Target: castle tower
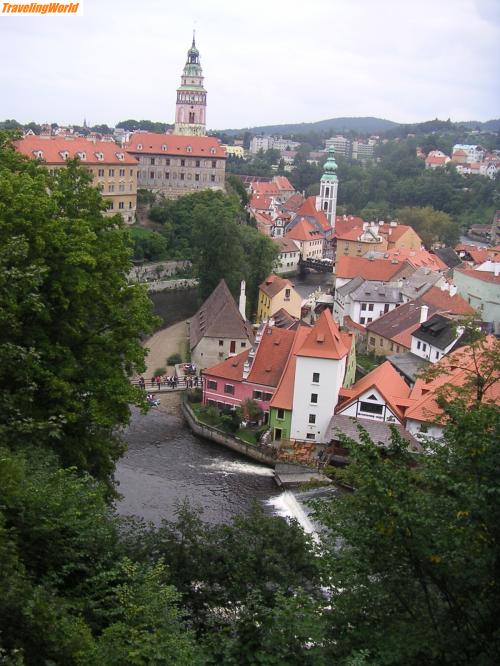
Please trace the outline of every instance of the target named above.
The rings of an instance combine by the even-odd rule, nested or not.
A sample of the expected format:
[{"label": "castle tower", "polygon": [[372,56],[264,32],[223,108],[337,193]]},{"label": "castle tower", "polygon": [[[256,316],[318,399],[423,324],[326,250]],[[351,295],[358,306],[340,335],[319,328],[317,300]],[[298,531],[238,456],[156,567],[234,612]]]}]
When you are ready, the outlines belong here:
[{"label": "castle tower", "polygon": [[338,181],[336,173],[337,165],[334,156],[334,148],[330,147],[328,151],[328,157],[324,167],[324,172],[321,178],[320,185],[320,193],[316,201],[316,206],[317,210],[322,210],[325,214],[331,227],[335,229]]},{"label": "castle tower", "polygon": [[175,134],[186,135],[204,136],[206,132],[206,91],[203,85],[204,78],[199,58],[199,52],[196,47],[194,33],[192,45],[187,54],[187,60],[181,78],[181,84],[177,89],[177,94],[175,124]]}]

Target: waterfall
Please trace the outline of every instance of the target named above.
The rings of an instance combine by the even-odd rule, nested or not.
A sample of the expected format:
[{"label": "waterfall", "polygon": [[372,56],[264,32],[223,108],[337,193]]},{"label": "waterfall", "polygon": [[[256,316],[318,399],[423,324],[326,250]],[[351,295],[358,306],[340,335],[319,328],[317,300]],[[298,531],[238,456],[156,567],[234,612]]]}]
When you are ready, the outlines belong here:
[{"label": "waterfall", "polygon": [[267,502],[274,508],[275,513],[280,516],[286,518],[292,518],[296,519],[306,533],[310,534],[317,538],[317,533],[315,527],[300,503],[292,492],[287,490]]}]

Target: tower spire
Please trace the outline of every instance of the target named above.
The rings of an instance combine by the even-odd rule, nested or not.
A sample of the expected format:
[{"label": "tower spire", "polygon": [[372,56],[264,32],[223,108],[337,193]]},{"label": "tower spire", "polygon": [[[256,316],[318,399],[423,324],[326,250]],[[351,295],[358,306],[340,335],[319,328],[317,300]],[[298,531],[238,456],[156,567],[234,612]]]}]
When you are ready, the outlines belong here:
[{"label": "tower spire", "polygon": [[204,136],[206,129],[206,91],[203,84],[204,79],[200,61],[199,52],[196,46],[195,37],[195,30],[193,29],[192,44],[187,54],[187,59],[181,77],[181,84],[177,89],[175,128],[175,134]]},{"label": "tower spire", "polygon": [[196,48],[195,39],[195,29],[193,29],[193,35],[192,44],[192,48]]}]

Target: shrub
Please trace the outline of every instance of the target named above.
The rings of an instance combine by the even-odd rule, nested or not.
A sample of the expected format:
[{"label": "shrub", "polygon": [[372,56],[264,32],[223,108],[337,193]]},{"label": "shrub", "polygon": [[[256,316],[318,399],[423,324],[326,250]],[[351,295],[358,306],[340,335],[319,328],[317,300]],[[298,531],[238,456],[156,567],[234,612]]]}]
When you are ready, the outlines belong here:
[{"label": "shrub", "polygon": [[195,389],[189,390],[187,393],[187,398],[190,403],[201,403],[202,397],[202,390],[201,388],[197,388]]},{"label": "shrub", "polygon": [[169,366],[173,366],[182,363],[182,358],[180,354],[178,353],[174,353],[169,356],[166,360],[167,365]]},{"label": "shrub", "polygon": [[164,367],[157,367],[153,372],[153,373],[155,377],[159,375],[162,376],[166,373],[166,368]]}]

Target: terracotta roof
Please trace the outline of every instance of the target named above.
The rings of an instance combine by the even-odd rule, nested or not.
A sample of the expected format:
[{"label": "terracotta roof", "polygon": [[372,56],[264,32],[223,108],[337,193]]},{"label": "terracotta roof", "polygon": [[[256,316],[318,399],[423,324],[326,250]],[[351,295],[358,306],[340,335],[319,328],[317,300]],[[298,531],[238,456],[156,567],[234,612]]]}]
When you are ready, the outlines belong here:
[{"label": "terracotta roof", "polygon": [[258,225],[261,224],[266,226],[274,226],[274,222],[271,216],[265,214],[260,212],[256,209],[253,214]]},{"label": "terracotta roof", "polygon": [[317,321],[312,328],[303,344],[296,355],[316,358],[341,359],[347,355],[348,351],[341,337],[339,329],[337,325],[332,318],[330,310],[326,309],[321,314]]},{"label": "terracotta roof", "polygon": [[379,226],[379,234],[383,235],[389,243],[394,243],[399,241],[405,234],[416,235],[421,242],[420,238],[411,226],[402,224],[397,224],[397,226],[390,226],[390,224],[384,224]]},{"label": "terracotta roof", "polygon": [[297,192],[291,196],[281,207],[285,210],[291,211],[296,213],[304,201],[304,197],[299,193]]},{"label": "terracotta roof", "polygon": [[384,255],[386,258],[391,260],[395,258],[401,261],[406,261],[416,268],[422,267],[426,267],[432,270],[438,271],[447,269],[446,264],[436,255],[431,253],[424,249],[417,250],[413,250],[409,248],[402,247],[388,250]]},{"label": "terracotta roof", "polygon": [[129,152],[136,154],[150,154],[179,155],[187,157],[204,157],[209,159],[218,158],[226,158],[226,152],[220,143],[216,138],[207,136],[201,137],[170,134],[160,134],[144,132],[135,133],[130,137],[130,141],[126,148]]},{"label": "terracotta roof", "polygon": [[293,284],[288,279],[280,277],[271,273],[266,279],[266,280],[259,285],[259,290],[266,294],[271,299],[284,289],[287,288],[293,288]]},{"label": "terracotta roof", "polygon": [[277,386],[283,373],[293,342],[295,336],[295,332],[284,328],[271,327],[267,325],[264,330],[254,359],[247,380],[248,382],[261,385],[273,387]]},{"label": "terracotta roof", "polygon": [[223,278],[212,293],[205,301],[190,321],[190,345],[193,350],[203,337],[227,338],[253,341],[253,332],[250,324],[243,319],[229,290]]},{"label": "terracotta roof", "polygon": [[452,315],[470,315],[475,314],[474,308],[458,294],[451,296],[450,295],[449,291],[443,290],[438,287],[433,286],[418,299],[428,305],[436,306],[441,312],[446,312]]},{"label": "terracotta roof", "polygon": [[295,189],[290,182],[286,176],[275,176],[273,179],[277,186],[280,191],[295,191]]},{"label": "terracotta roof", "polygon": [[404,263],[396,259],[394,263],[386,259],[369,259],[365,257],[350,257],[342,256],[337,259],[335,270],[336,277],[343,279],[351,279],[358,276],[364,279],[388,281],[401,270]]},{"label": "terracotta roof", "polygon": [[292,240],[305,241],[318,240],[323,238],[322,233],[316,229],[312,223],[303,217],[293,228],[286,232],[285,237]]},{"label": "terracotta roof", "polygon": [[377,389],[391,408],[401,420],[405,414],[402,408],[402,401],[404,402],[409,398],[410,392],[410,388],[388,360],[360,379],[349,389],[341,389],[341,395],[349,399],[339,404],[337,408],[337,413],[341,413],[364,393],[373,388]]},{"label": "terracotta roof", "polygon": [[431,155],[429,154],[425,160],[425,163],[428,164],[443,165],[450,161],[450,159],[447,155],[441,156]]},{"label": "terracotta roof", "polygon": [[272,202],[270,198],[265,196],[259,195],[253,195],[249,202],[248,207],[259,210],[268,210],[271,208]]},{"label": "terracotta roof", "polygon": [[[375,229],[368,227],[365,232],[362,227],[356,227],[342,232],[337,229],[336,228],[335,235],[339,240],[343,240],[361,242],[369,243],[371,245],[378,243],[386,243],[386,238],[377,232],[375,235],[374,230]],[[371,233],[373,240],[361,240],[361,236],[367,233]],[[380,240],[376,240],[376,236],[380,236]]]},{"label": "terracotta roof", "polygon": [[350,315],[345,315],[343,321],[343,326],[350,329],[355,329],[359,331],[364,334],[366,333],[366,329],[363,325],[358,323],[351,319]]},{"label": "terracotta roof", "polygon": [[331,227],[325,214],[322,210],[318,211],[316,208],[316,196],[307,197],[296,213],[301,216],[311,217],[315,219],[322,229],[329,230]]},{"label": "terracotta roof", "polygon": [[278,245],[280,253],[296,252],[300,251],[298,247],[294,241],[288,237],[284,236],[286,237],[281,237],[273,238],[273,241]]},{"label": "terracotta roof", "polygon": [[483,282],[487,282],[495,284],[500,285],[500,275],[495,275],[494,273],[486,271],[482,271],[471,269],[465,269],[459,268],[454,270],[471,278],[479,280]]},{"label": "terracotta roof", "polygon": [[275,327],[289,329],[295,326],[299,320],[286,311],[284,308],[281,308],[272,315],[273,319],[275,323]]},{"label": "terracotta roof", "polygon": [[241,381],[243,378],[243,374],[244,364],[247,359],[250,350],[245,350],[245,351],[235,356],[229,358],[205,370],[201,370],[204,376],[208,375],[217,377],[222,379],[226,379],[236,381]]},{"label": "terracotta roof", "polygon": [[348,352],[349,354],[351,350],[351,348],[353,343],[354,335],[355,334],[343,331],[340,331],[340,336],[342,341]]},{"label": "terracotta roof", "polygon": [[[448,384],[457,387],[463,386],[475,373],[476,364],[481,362],[482,352],[477,353],[475,359],[469,347],[462,347],[441,359],[434,367],[443,367],[443,373],[428,381],[421,379],[417,379],[410,396],[414,402],[406,412],[406,418],[424,422],[443,422],[443,411],[438,405],[436,400],[439,389]],[[485,399],[500,404],[500,382],[496,381],[486,392]],[[492,348],[496,341],[491,335],[486,341],[486,347]]]},{"label": "terracotta roof", "polygon": [[499,252],[493,248],[486,248],[473,245],[465,244],[460,244],[455,247],[455,251],[459,253],[463,252],[470,256],[474,264],[479,264],[483,263],[489,259],[495,257]]},{"label": "terracotta roof", "polygon": [[292,348],[285,369],[272,400],[269,406],[282,409],[291,410],[293,406],[294,388],[297,351],[303,344],[311,328],[301,325],[296,329]]},{"label": "terracotta roof", "polygon": [[[37,157],[38,151],[42,153],[41,158],[47,164],[64,164],[67,158],[63,157],[63,153],[68,153],[68,158],[78,157],[77,153],[84,154],[86,159],[80,158],[83,164],[112,164],[117,166],[124,164],[137,166],[137,160],[116,144],[108,141],[90,141],[82,137],[73,138],[59,137],[44,137],[29,135],[14,142],[15,149],[31,158]],[[102,154],[102,160],[97,157]],[[121,160],[118,155],[122,156]]]},{"label": "terracotta roof", "polygon": [[251,188],[255,195],[278,195],[278,187],[275,182],[271,181],[272,182],[254,182],[251,184]]}]

